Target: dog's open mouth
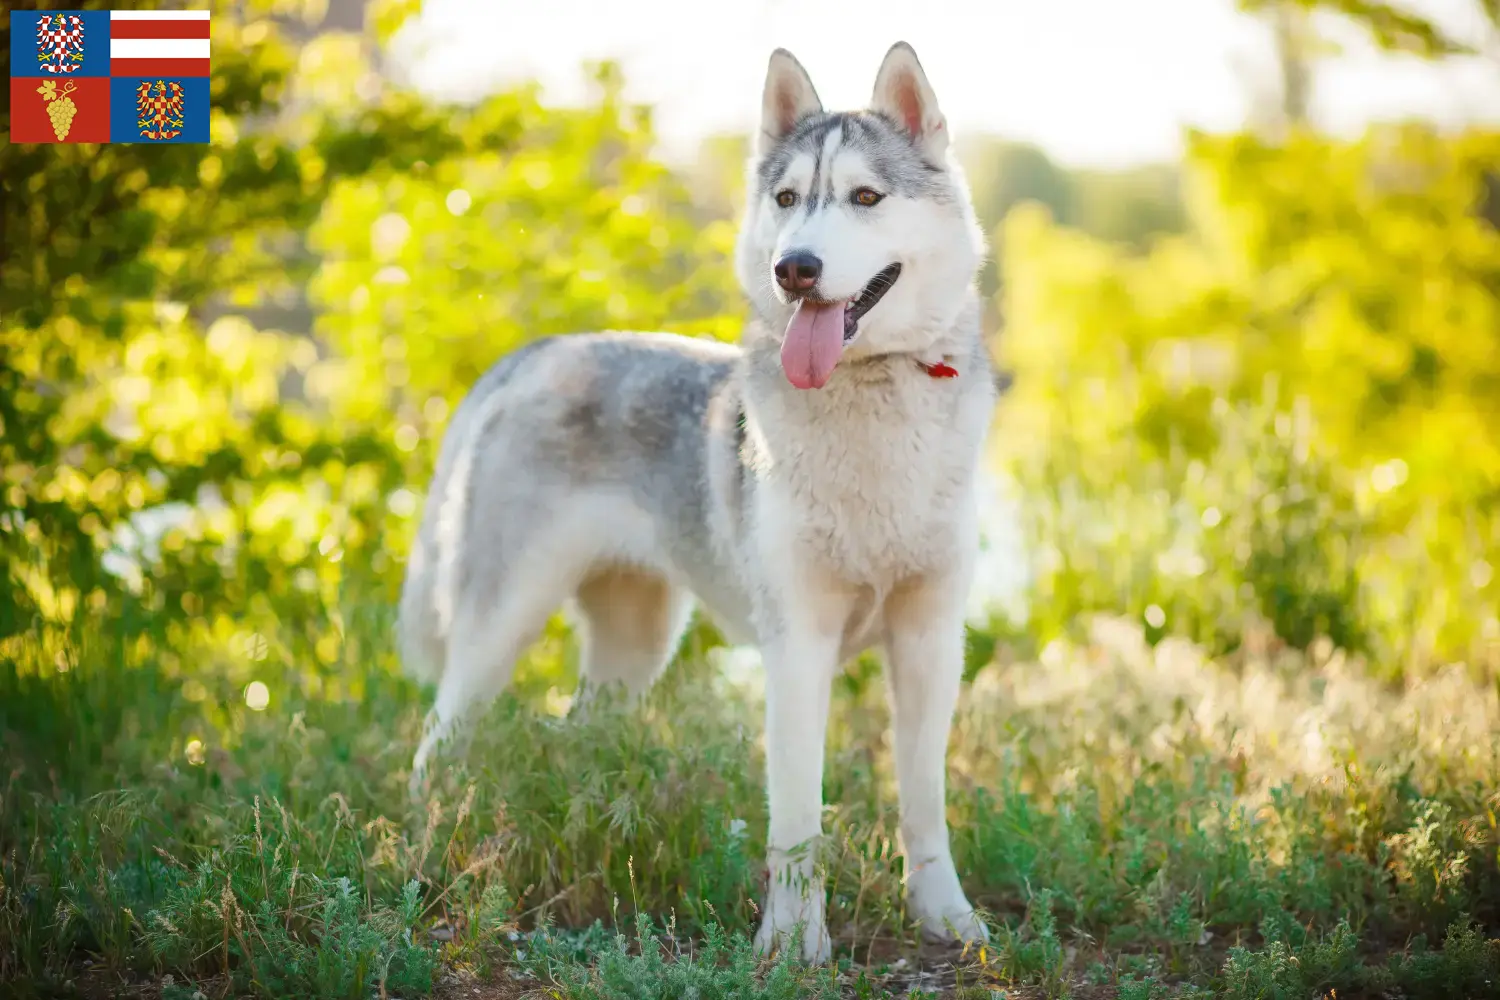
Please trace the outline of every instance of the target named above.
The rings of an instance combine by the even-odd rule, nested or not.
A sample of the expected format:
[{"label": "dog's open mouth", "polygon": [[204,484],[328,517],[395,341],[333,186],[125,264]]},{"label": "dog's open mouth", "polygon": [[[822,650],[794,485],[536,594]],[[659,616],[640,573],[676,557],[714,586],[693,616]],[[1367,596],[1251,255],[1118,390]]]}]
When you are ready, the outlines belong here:
[{"label": "dog's open mouth", "polygon": [[859,319],[871,310],[894,284],[901,272],[901,264],[893,263],[876,274],[858,296],[847,303],[844,313],[844,342],[846,346],[857,336]]},{"label": "dog's open mouth", "polygon": [[857,338],[859,320],[869,312],[892,287],[900,275],[901,265],[894,262],[877,273],[857,296],[847,301],[819,302],[804,299],[798,306],[786,329],[781,352],[782,365],[788,380],[799,389],[821,388],[827,381],[846,347]]}]

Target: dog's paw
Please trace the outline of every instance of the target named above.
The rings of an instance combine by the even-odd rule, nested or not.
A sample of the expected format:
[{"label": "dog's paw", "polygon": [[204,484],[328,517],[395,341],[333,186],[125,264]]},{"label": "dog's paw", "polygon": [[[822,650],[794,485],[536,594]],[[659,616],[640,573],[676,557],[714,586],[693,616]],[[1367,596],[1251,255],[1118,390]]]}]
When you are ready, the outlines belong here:
[{"label": "dog's paw", "polygon": [[989,931],[964,894],[951,861],[940,861],[919,867],[908,877],[906,887],[909,910],[913,919],[920,925],[923,936],[932,941],[981,944],[989,941]]},{"label": "dog's paw", "polygon": [[919,917],[923,936],[929,940],[943,943],[958,942],[966,944],[983,944],[989,942],[990,936],[987,927],[972,909]]},{"label": "dog's paw", "polygon": [[790,950],[808,964],[824,964],[832,957],[831,939],[826,929],[824,892],[820,884],[805,895],[788,888],[773,888],[770,893],[763,918],[755,936],[755,952],[762,957],[770,957]]}]

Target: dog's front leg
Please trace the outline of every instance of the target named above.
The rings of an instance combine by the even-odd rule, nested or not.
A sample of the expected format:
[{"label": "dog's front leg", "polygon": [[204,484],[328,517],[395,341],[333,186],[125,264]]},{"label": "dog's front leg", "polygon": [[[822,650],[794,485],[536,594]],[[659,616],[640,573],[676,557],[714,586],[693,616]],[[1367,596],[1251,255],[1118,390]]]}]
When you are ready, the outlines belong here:
[{"label": "dog's front leg", "polygon": [[815,870],[816,853],[821,834],[822,780],[831,679],[837,663],[841,631],[832,627],[831,615],[808,615],[802,609],[786,617],[762,648],[766,672],[766,744],[769,811],[768,864],[770,883],[764,911],[755,942],[757,951],[764,956],[790,945],[806,962],[823,963],[831,956],[831,942],[825,925],[825,897],[822,879]]},{"label": "dog's front leg", "polygon": [[945,807],[947,745],[962,678],[964,658],[964,606],[969,574],[955,573],[910,581],[893,594],[887,604],[887,666],[894,721],[895,750],[908,906],[926,936],[940,940],[985,941],[989,936],[960,885],[951,853]]}]

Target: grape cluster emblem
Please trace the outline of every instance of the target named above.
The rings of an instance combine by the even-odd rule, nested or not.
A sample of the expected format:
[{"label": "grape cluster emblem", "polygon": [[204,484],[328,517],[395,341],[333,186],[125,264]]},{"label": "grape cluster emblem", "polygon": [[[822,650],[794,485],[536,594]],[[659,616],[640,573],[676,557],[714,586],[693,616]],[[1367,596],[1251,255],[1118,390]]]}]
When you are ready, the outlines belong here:
[{"label": "grape cluster emblem", "polygon": [[60,141],[65,140],[70,130],[72,121],[77,113],[77,106],[69,95],[75,88],[75,84],[69,80],[62,90],[58,90],[56,81],[46,79],[37,89],[43,100],[56,137]]},{"label": "grape cluster emblem", "polygon": [[73,73],[83,62],[84,21],[79,15],[44,15],[37,21],[37,55],[40,68],[46,72],[60,74]]},{"label": "grape cluster emblem", "polygon": [[172,139],[181,134],[184,127],[184,89],[180,83],[159,80],[154,83],[147,81],[140,84],[136,89],[137,124],[141,137],[156,140]]}]

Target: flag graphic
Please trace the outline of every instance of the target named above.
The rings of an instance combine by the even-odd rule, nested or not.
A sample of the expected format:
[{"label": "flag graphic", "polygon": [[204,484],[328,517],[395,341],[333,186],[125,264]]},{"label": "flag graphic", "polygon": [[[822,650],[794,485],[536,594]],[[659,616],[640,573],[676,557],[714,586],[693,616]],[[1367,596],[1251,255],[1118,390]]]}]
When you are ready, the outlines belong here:
[{"label": "flag graphic", "polygon": [[209,139],[210,16],[208,10],[139,11],[10,11],[11,45],[11,143],[207,143]]}]

